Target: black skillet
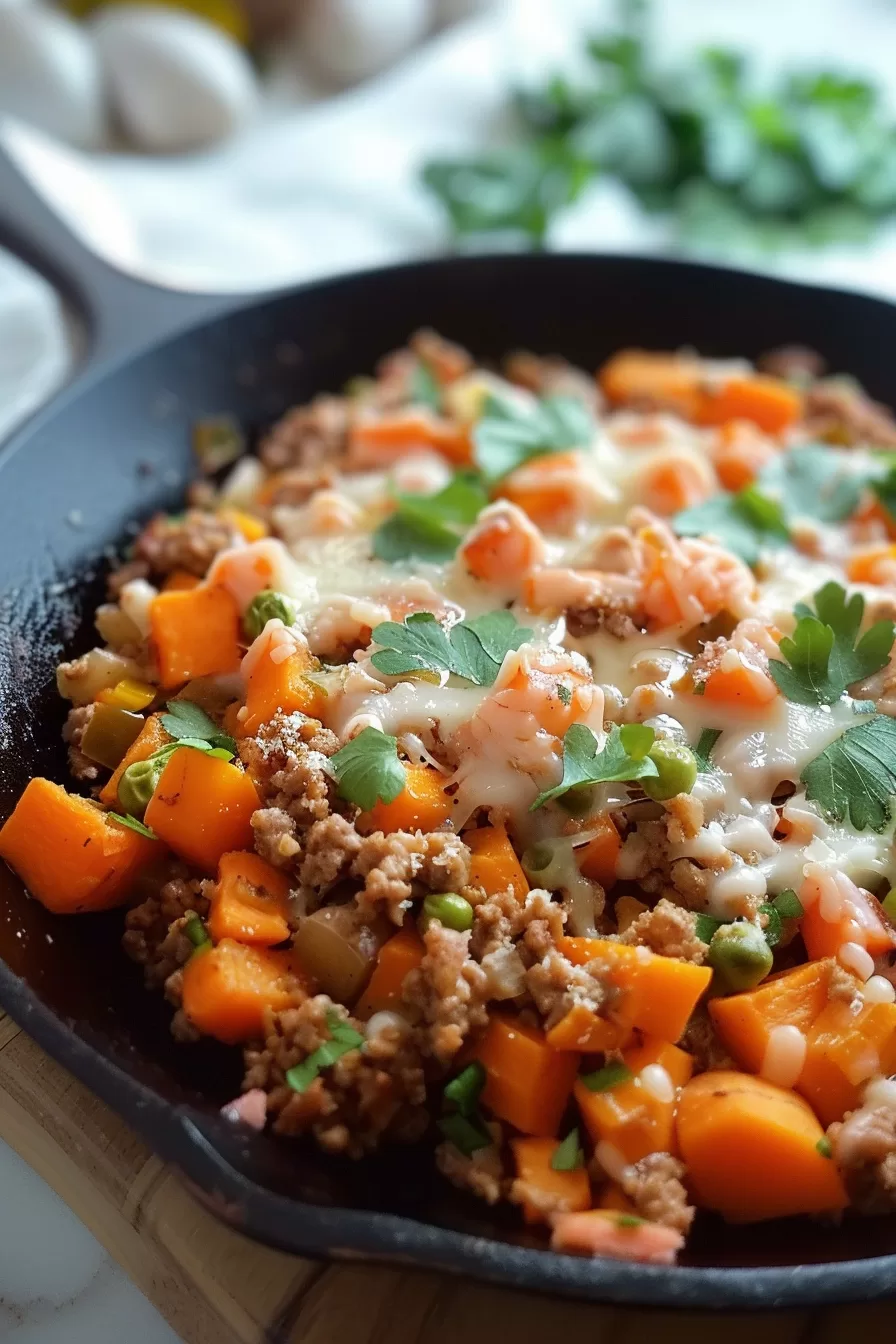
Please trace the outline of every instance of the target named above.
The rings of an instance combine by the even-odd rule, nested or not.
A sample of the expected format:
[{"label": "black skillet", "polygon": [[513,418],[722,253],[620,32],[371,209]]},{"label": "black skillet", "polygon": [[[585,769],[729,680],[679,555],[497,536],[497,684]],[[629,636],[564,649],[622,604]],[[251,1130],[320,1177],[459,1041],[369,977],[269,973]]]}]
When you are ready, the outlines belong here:
[{"label": "black skillet", "polygon": [[[896,401],[896,307],[874,299],[680,262],[593,256],[508,256],[443,260],[338,278],[251,300],[181,295],[153,288],[109,268],[68,234],[0,153],[0,240],[55,281],[85,321],[87,351],[77,377],[0,450],[0,818],[7,816],[31,774],[66,778],[59,734],[65,712],[54,690],[54,667],[61,649],[80,651],[92,645],[90,614],[101,598],[104,555],[128,539],[128,525],[160,508],[176,509],[191,471],[190,425],[200,416],[227,411],[255,429],[319,390],[336,390],[421,325],[431,325],[489,360],[517,347],[564,354],[589,369],[624,344],[670,349],[687,343],[712,356],[753,355],[785,341],[810,344],[886,402]],[[716,1307],[766,1307],[877,1298],[892,1292],[896,1267],[896,1220],[847,1222],[838,1230],[798,1220],[745,1230],[701,1222],[682,1267],[664,1268],[586,1261],[548,1253],[510,1211],[498,1214],[446,1187],[423,1149],[387,1153],[359,1164],[326,1158],[311,1148],[239,1132],[216,1115],[239,1086],[233,1050],[173,1046],[160,1000],[143,992],[136,969],[119,953],[120,916],[52,918],[0,864],[0,1004],[54,1057],[128,1121],[163,1157],[177,1166],[214,1210],[252,1236],[296,1252],[436,1268],[531,1289],[622,1303]]]}]

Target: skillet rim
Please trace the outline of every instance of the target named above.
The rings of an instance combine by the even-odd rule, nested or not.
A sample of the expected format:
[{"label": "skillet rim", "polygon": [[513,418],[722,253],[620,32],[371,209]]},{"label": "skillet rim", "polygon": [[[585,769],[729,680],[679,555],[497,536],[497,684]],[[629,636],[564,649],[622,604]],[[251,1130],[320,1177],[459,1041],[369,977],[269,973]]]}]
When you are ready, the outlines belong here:
[{"label": "skillet rim", "polygon": [[[336,1260],[362,1259],[403,1268],[438,1270],[500,1285],[577,1299],[628,1305],[706,1309],[734,1308],[760,1310],[884,1299],[896,1293],[896,1254],[804,1265],[768,1267],[649,1266],[609,1260],[590,1261],[542,1249],[522,1247],[389,1213],[318,1206],[269,1191],[241,1174],[218,1151],[194,1108],[169,1102],[82,1038],[0,959],[0,1006],[44,1049],[139,1133],[166,1160],[172,1162],[213,1212],[252,1238],[297,1254]],[[632,254],[563,252],[535,254],[482,254],[435,258],[347,272],[255,295],[223,295],[219,306],[140,346],[77,370],[50,401],[20,423],[0,449],[0,471],[72,402],[130,364],[172,341],[265,305],[366,282],[464,266],[549,268],[615,264],[643,272],[687,271],[707,277],[731,277],[774,292],[809,292],[818,298],[896,313],[895,304],[870,294],[791,280],[757,271],[711,263]]]}]

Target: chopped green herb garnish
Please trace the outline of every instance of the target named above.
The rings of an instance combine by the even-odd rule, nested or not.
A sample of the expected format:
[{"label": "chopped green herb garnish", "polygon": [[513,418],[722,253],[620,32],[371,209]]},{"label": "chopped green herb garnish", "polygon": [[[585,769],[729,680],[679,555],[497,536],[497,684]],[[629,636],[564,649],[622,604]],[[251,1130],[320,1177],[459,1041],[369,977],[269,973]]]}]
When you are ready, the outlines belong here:
[{"label": "chopped green herb garnish", "polygon": [[411,372],[408,391],[411,404],[423,405],[436,412],[441,409],[442,399],[441,388],[437,379],[428,364],[422,360],[418,360]]},{"label": "chopped green herb garnish", "polygon": [[618,1227],[632,1229],[641,1226],[646,1220],[634,1214],[620,1213],[615,1220]]},{"label": "chopped green herb garnish", "polygon": [[759,485],[779,502],[789,520],[807,516],[822,522],[833,523],[843,521],[853,513],[859,504],[863,482],[862,477],[852,468],[849,454],[818,444],[795,447],[776,455],[760,473]]},{"label": "chopped green herb garnish", "polygon": [[[161,723],[166,732],[181,745],[193,746],[199,749],[223,751],[232,756],[236,754],[236,744],[233,738],[220,730],[207,714],[195,703],[186,699],[170,700],[167,705],[168,713],[161,716]],[[161,751],[173,749],[170,744]]]},{"label": "chopped green herb garnish", "polygon": [[550,396],[531,406],[521,406],[514,402],[491,395],[486,400],[483,412],[473,432],[475,462],[489,482],[495,482],[534,457],[589,446],[594,434],[594,422],[584,402],[575,397],[560,395]]},{"label": "chopped green herb garnish", "polygon": [[433,563],[442,563],[453,558],[461,539],[463,529],[474,523],[488,502],[488,496],[477,475],[471,472],[458,472],[443,489],[431,495],[402,493],[395,495],[397,510],[376,529],[373,538],[373,552],[377,558],[393,563],[413,558]]},{"label": "chopped green herb garnish", "polygon": [[697,914],[695,921],[695,931],[698,938],[704,943],[709,944],[717,930],[720,928],[725,921],[706,914]]},{"label": "chopped green herb garnish", "polygon": [[772,904],[782,919],[799,918],[804,914],[804,909],[798,897],[793,889],[786,889],[773,898]]},{"label": "chopped green herb garnish", "polygon": [[327,1026],[330,1033],[330,1039],[324,1042],[300,1064],[287,1071],[285,1075],[286,1082],[294,1091],[301,1093],[305,1091],[323,1070],[330,1067],[346,1054],[361,1047],[366,1039],[331,1009],[327,1015]]},{"label": "chopped green herb garnish", "polygon": [[157,840],[158,836],[151,828],[132,815],[123,815],[111,811],[106,813],[108,820],[128,828],[151,840]]},{"label": "chopped green herb garnish", "polygon": [[751,566],[757,563],[763,550],[785,544],[788,538],[788,531],[781,506],[760,492],[756,486],[748,486],[735,494],[718,494],[706,501],[676,514],[671,522],[677,533],[683,536],[711,536]]},{"label": "chopped green herb garnish", "polygon": [[709,773],[716,768],[710,758],[715,745],[722,733],[722,729],[707,728],[702,731],[696,745],[692,750],[697,761],[699,772],[704,773]]},{"label": "chopped green herb garnish", "polygon": [[576,1170],[582,1167],[584,1163],[584,1155],[580,1144],[578,1128],[574,1128],[559,1145],[551,1157],[550,1164],[551,1169],[559,1172]]},{"label": "chopped green herb garnish", "polygon": [[832,581],[823,586],[814,596],[815,608],[800,603],[795,610],[798,619],[793,636],[780,639],[780,650],[786,661],[771,660],[769,671],[782,693],[792,702],[809,705],[830,705],[840,699],[850,685],[886,666],[893,643],[896,626],[892,620],[879,620],[857,639],[864,613],[864,597],[856,592],[848,600],[844,587]]},{"label": "chopped green herb garnish", "polygon": [[208,949],[213,945],[205,925],[201,918],[195,912],[187,920],[183,927],[184,933],[194,948],[194,953]]},{"label": "chopped green herb garnish", "polygon": [[[563,776],[560,783],[540,794],[529,808],[531,812],[576,787],[602,782],[625,782],[658,777],[657,764],[646,754],[655,739],[654,730],[644,725],[613,726],[607,736],[603,747],[598,751],[598,741],[591,729],[581,724],[572,724],[564,736],[563,759]],[[650,739],[645,750],[644,744],[649,733]]]},{"label": "chopped green herb garnish", "polygon": [[340,796],[367,811],[374,807],[377,801],[392,802],[404,789],[406,781],[405,767],[398,758],[397,739],[372,727],[366,727],[329,758],[329,764]]},{"label": "chopped green herb garnish", "polygon": [[451,1104],[463,1115],[469,1117],[476,1111],[481,1093],[487,1078],[486,1070],[480,1061],[473,1061],[445,1086],[443,1096],[446,1102]]},{"label": "chopped green herb garnish", "polygon": [[572,689],[563,682],[557,682],[556,687],[558,696],[561,702],[565,706],[570,706],[572,699]]},{"label": "chopped green herb garnish", "polygon": [[769,949],[774,949],[780,941],[782,933],[782,921],[779,912],[771,902],[764,902],[759,907],[759,913],[766,916],[766,924],[762,931]]},{"label": "chopped green herb garnish", "polygon": [[390,676],[399,676],[422,671],[451,673],[481,686],[493,684],[507,652],[517,649],[533,635],[531,629],[519,626],[510,612],[503,610],[457,623],[446,632],[431,613],[423,612],[406,617],[402,623],[385,622],[373,628],[373,640],[384,647],[372,655],[371,661],[378,670]]},{"label": "chopped green herb garnish", "polygon": [[804,768],[800,776],[807,798],[817,804],[826,819],[841,822],[847,819],[856,830],[884,831],[891,818],[893,798],[896,794],[896,720],[886,715],[876,716],[847,730]]},{"label": "chopped green herb garnish", "polygon": [[579,1080],[590,1092],[600,1092],[607,1091],[631,1079],[633,1075],[630,1069],[622,1062],[612,1062],[590,1073],[579,1075]]},{"label": "chopped green herb garnish", "polygon": [[457,1112],[441,1117],[438,1121],[438,1128],[445,1138],[450,1142],[465,1156],[470,1157],[477,1151],[492,1145],[493,1139],[478,1116],[471,1118]]},{"label": "chopped green herb garnish", "polygon": [[823,1137],[816,1142],[816,1149],[820,1155],[826,1158],[831,1159],[833,1155],[833,1151],[831,1142],[827,1137]]}]

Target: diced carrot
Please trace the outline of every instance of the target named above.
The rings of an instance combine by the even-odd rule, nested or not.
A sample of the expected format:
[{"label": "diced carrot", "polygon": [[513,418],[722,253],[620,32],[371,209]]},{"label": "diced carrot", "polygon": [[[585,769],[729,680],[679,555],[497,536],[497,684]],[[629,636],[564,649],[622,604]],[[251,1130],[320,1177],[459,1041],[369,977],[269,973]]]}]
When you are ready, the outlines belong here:
[{"label": "diced carrot", "polygon": [[190,591],[200,585],[201,581],[199,577],[186,570],[174,570],[167,577],[162,586],[162,592]]},{"label": "diced carrot", "polygon": [[[799,925],[809,958],[836,957],[842,945],[852,942],[865,949],[873,958],[891,952],[896,943],[896,934],[880,904],[873,895],[839,875],[831,875],[820,879],[811,874],[804,879],[801,893],[812,891],[816,898],[804,900],[805,912]],[[836,897],[833,910],[829,909],[824,894],[816,894],[819,880],[826,885],[833,883]]]},{"label": "diced carrot", "polygon": [[235,850],[247,850],[253,846],[252,813],[261,806],[251,778],[231,762],[191,748],[182,748],[174,751],[164,769],[145,814],[145,822],[177,854],[206,873],[214,873],[223,854]]},{"label": "diced carrot", "polygon": [[795,386],[770,376],[754,373],[749,375],[729,377],[716,383],[704,383],[696,420],[701,425],[719,425],[732,420],[744,420],[752,422],[769,434],[780,434],[792,426],[800,418],[803,408],[803,396]]},{"label": "diced carrot", "polygon": [[568,653],[545,650],[537,654],[529,652],[511,654],[503,666],[492,693],[498,704],[515,711],[531,714],[541,728],[558,738],[562,738],[571,724],[585,720],[594,708],[596,699],[603,694],[594,685],[589,669],[574,662]]},{"label": "diced carrot", "polygon": [[359,816],[357,825],[362,834],[381,830],[388,834],[396,831],[420,829],[427,832],[438,830],[451,817],[452,801],[444,792],[444,776],[433,767],[426,764],[408,764],[406,768],[406,784],[401,793],[389,803],[377,802],[373,808]]},{"label": "diced carrot", "polygon": [[630,403],[662,406],[675,411],[685,419],[695,420],[701,403],[701,366],[699,360],[670,353],[659,353],[636,349],[618,351],[599,369],[598,380],[601,388],[608,400],[615,405]]},{"label": "diced carrot", "polygon": [[714,442],[710,447],[709,454],[721,484],[727,490],[736,492],[754,482],[762,469],[777,456],[777,446],[750,422],[741,420],[732,420],[721,425]]},{"label": "diced carrot", "polygon": [[860,548],[853,552],[846,564],[847,577],[853,582],[881,585],[890,585],[896,582],[896,543],[877,543],[873,545]]},{"label": "diced carrot", "polygon": [[375,417],[367,415],[357,417],[349,432],[348,463],[352,469],[387,467],[405,454],[424,447],[435,449],[455,465],[468,465],[471,460],[471,443],[467,429],[458,427],[424,409],[417,407]]},{"label": "diced carrot", "polygon": [[126,900],[137,873],[161,850],[157,843],[128,828],[110,821],[100,808],[43,777],[31,778],[15,809],[0,830],[0,855],[16,872],[32,896],[56,914],[71,914],[110,909]]},{"label": "diced carrot", "polygon": [[830,959],[810,962],[770,977],[754,990],[709,1000],[709,1012],[714,1026],[722,1042],[740,1066],[751,1072],[760,1072],[771,1032],[778,1026],[796,1026],[805,1036],[826,1005],[833,963]]},{"label": "diced carrot", "polygon": [[365,990],[354,1009],[355,1015],[362,1020],[368,1020],[375,1012],[396,1010],[400,1006],[402,987],[407,976],[412,971],[418,969],[425,954],[424,945],[413,926],[409,925],[396,933],[383,944],[378,953],[375,967]]},{"label": "diced carrot", "polygon": [[118,809],[118,788],[121,777],[126,769],[134,763],[145,760],[172,740],[162,726],[160,714],[153,714],[146,719],[140,732],[99,794],[100,801],[112,810]]},{"label": "diced carrot", "polygon": [[576,965],[599,959],[608,965],[610,982],[619,992],[619,997],[613,1008],[614,1019],[673,1043],[680,1038],[699,999],[708,987],[712,977],[711,969],[655,954],[644,949],[606,940],[563,936],[558,941],[558,950]]},{"label": "diced carrot", "polygon": [[684,1235],[672,1228],[615,1211],[600,1209],[559,1214],[554,1218],[551,1245],[552,1250],[578,1255],[660,1265],[672,1265],[684,1244]]},{"label": "diced carrot", "polygon": [[539,1201],[526,1200],[522,1206],[526,1223],[550,1222],[550,1215],[559,1212],[570,1212],[588,1209],[591,1204],[590,1184],[587,1171],[584,1166],[573,1170],[554,1170],[550,1163],[560,1145],[552,1138],[518,1138],[511,1141],[518,1178],[536,1193]]},{"label": "diced carrot", "polygon": [[605,1052],[619,1049],[626,1044],[631,1035],[630,1029],[623,1025],[600,1017],[584,1004],[577,1004],[547,1032],[546,1040],[551,1049],[564,1051],[573,1050],[583,1053]]},{"label": "diced carrot", "polygon": [[777,685],[766,672],[742,656],[738,656],[737,661],[731,660],[731,666],[727,665],[729,659],[726,653],[723,665],[717,666],[705,680],[703,696],[707,703],[724,705],[746,710],[757,710],[767,707],[778,694]]},{"label": "diced carrot", "polygon": [[183,969],[183,1010],[186,1017],[202,1034],[211,1036],[227,1044],[237,1044],[263,1035],[265,1009],[279,1011],[297,1003],[307,988],[289,953],[247,945],[225,938],[214,947],[192,956]]},{"label": "diced carrot", "polygon": [[159,664],[162,687],[170,688],[200,676],[232,673],[238,671],[241,659],[239,613],[236,602],[227,590],[219,586],[202,585],[190,591],[164,592],[153,600],[150,610],[152,638]]},{"label": "diced carrot", "polygon": [[447,340],[434,331],[427,329],[416,332],[411,341],[411,348],[432,372],[440,384],[445,385],[452,383],[472,369],[472,360],[468,351],[455,343]]},{"label": "diced carrot", "polygon": [[310,678],[309,673],[318,665],[306,648],[297,647],[294,653],[277,663],[270,655],[270,648],[255,660],[248,678],[246,693],[246,714],[241,721],[241,733],[246,736],[256,733],[262,725],[270,721],[279,710],[288,715],[298,711],[315,718],[320,718],[326,702],[325,694]]},{"label": "diced carrot", "polygon": [[806,1059],[796,1087],[811,1105],[825,1126],[842,1119],[845,1113],[861,1105],[862,1086],[870,1078],[879,1074],[890,1075],[896,1068],[896,1004],[891,1002],[868,1004],[858,1013],[853,1013],[851,1003],[836,1000],[826,1005],[806,1034]]},{"label": "diced carrot", "polygon": [[260,518],[241,509],[233,507],[226,507],[218,510],[218,515],[236,529],[248,543],[255,542],[269,535],[268,525]]},{"label": "diced carrot", "polygon": [[580,870],[585,877],[601,884],[607,891],[615,884],[618,860],[621,849],[621,838],[616,827],[608,813],[602,813],[588,822],[588,830],[594,830],[598,832],[580,852],[579,863]]},{"label": "diced carrot", "polygon": [[835,1163],[818,1148],[825,1132],[809,1105],[795,1093],[748,1074],[725,1070],[703,1073],[685,1087],[678,1106],[677,1129],[679,1150],[687,1167],[690,1186],[699,1206],[720,1212],[731,1221],[746,1222],[784,1216],[835,1211],[846,1207],[847,1198]]},{"label": "diced carrot", "polygon": [[226,706],[222,718],[222,727],[224,732],[235,739],[245,735],[245,731],[242,721],[239,716],[242,707],[239,701],[235,700]]},{"label": "diced carrot", "polygon": [[520,508],[509,501],[502,500],[486,507],[459,548],[459,558],[474,577],[510,591],[517,591],[523,575],[532,568],[543,563],[547,553],[543,537],[538,529]]},{"label": "diced carrot", "polygon": [[[605,1141],[611,1145],[627,1163],[634,1163],[652,1152],[674,1152],[674,1121],[677,1091],[689,1081],[693,1067],[693,1058],[677,1047],[655,1037],[645,1037],[644,1042],[623,1052],[623,1061],[632,1076],[603,1091],[592,1092],[580,1078],[575,1082],[575,1098],[588,1132],[595,1144]],[[665,1071],[671,1086],[671,1096],[663,1098],[641,1080],[642,1070],[655,1065]]]},{"label": "diced carrot", "polygon": [[284,873],[274,868],[253,852],[239,851],[222,854],[219,864],[217,884],[211,896],[208,930],[216,943],[227,937],[239,942],[270,946],[286,941],[289,936],[289,881]]},{"label": "diced carrot", "polygon": [[667,450],[646,465],[638,477],[637,488],[638,502],[661,517],[667,517],[703,502],[717,491],[713,474],[705,462],[688,453]]},{"label": "diced carrot", "polygon": [[518,507],[538,528],[557,533],[570,533],[582,518],[590,515],[604,500],[603,492],[585,472],[586,458],[582,452],[573,450],[535,458],[519,467],[504,478],[499,487],[499,495]]},{"label": "diced carrot", "polygon": [[551,1050],[541,1031],[503,1013],[494,1013],[474,1053],[486,1070],[487,1078],[481,1096],[482,1103],[498,1118],[506,1121],[524,1134],[540,1137],[554,1137],[569,1099],[579,1062],[578,1054]]},{"label": "diced carrot", "polygon": [[518,900],[523,900],[529,891],[529,884],[503,824],[493,824],[464,832],[462,838],[472,852],[470,884],[482,887],[487,895],[498,895],[510,888]]}]

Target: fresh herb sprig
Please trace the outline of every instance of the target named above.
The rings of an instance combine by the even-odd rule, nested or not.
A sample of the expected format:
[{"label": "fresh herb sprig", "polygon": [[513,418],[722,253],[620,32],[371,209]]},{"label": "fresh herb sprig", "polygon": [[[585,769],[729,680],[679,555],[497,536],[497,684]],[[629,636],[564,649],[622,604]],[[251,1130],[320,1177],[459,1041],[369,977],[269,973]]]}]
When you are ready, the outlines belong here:
[{"label": "fresh herb sprig", "polygon": [[598,741],[591,729],[582,724],[572,724],[563,738],[563,774],[560,783],[538,795],[529,811],[536,810],[572,789],[601,782],[626,782],[658,777],[657,763],[647,754],[655,742],[655,731],[646,725],[634,724],[612,727],[602,747],[598,750]]},{"label": "fresh herb sprig", "polygon": [[419,673],[451,673],[480,686],[493,685],[506,653],[517,649],[532,637],[532,630],[519,625],[510,612],[502,610],[459,622],[446,631],[430,612],[410,614],[402,623],[384,622],[374,628],[372,633],[373,641],[383,647],[371,656],[372,665],[389,677]]},{"label": "fresh herb sprig", "polygon": [[291,1089],[300,1094],[306,1091],[322,1072],[333,1065],[344,1055],[361,1047],[366,1039],[331,1009],[326,1016],[327,1028],[331,1035],[300,1064],[288,1070],[285,1075],[286,1082]]},{"label": "fresh herb sprig", "polygon": [[406,770],[398,756],[398,745],[395,737],[370,726],[365,728],[329,758],[329,768],[337,784],[339,796],[367,811],[374,807],[377,802],[390,803],[402,792],[406,783]]},{"label": "fresh herb sprig", "polygon": [[800,777],[808,799],[815,802],[827,820],[838,822],[846,820],[857,830],[884,831],[892,818],[893,801],[896,796],[896,720],[886,715],[876,715],[846,731],[804,767]]},{"label": "fresh herb sprig", "polygon": [[577,397],[559,394],[546,397],[532,405],[520,405],[510,400],[491,395],[486,400],[483,412],[473,432],[474,455],[477,464],[487,481],[492,484],[533,458],[589,446],[594,434],[594,422],[584,402]]},{"label": "fresh herb sprig", "polygon": [[779,647],[785,661],[770,660],[769,672],[780,690],[791,701],[805,705],[829,705],[838,702],[849,686],[886,666],[896,635],[896,624],[889,618],[875,622],[862,636],[858,636],[864,613],[864,598],[857,592],[848,597],[841,585],[831,580],[813,595],[814,607],[800,603],[796,608],[797,622],[792,636],[782,637]]},{"label": "fresh herb sprig", "polygon": [[472,525],[488,502],[488,495],[477,474],[473,472],[458,472],[443,489],[430,495],[395,493],[396,509],[373,533],[373,553],[378,558],[391,563],[412,559],[435,563],[445,563],[454,556],[465,529]]}]

